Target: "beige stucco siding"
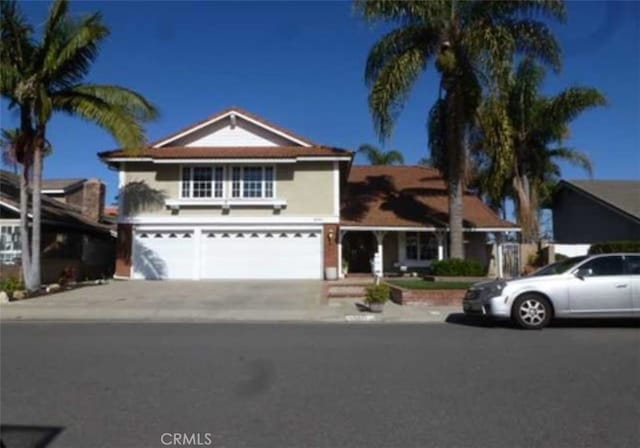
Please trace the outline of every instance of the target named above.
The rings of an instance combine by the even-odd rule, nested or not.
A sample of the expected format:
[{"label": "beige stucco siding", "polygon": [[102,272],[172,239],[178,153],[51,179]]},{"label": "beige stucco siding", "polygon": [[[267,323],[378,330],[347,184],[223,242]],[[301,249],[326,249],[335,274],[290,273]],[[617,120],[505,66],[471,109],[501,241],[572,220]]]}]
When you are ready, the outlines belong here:
[{"label": "beige stucco siding", "polygon": [[[181,206],[177,216],[188,217],[225,216],[231,220],[235,217],[266,217],[270,216],[305,217],[316,216],[321,217],[334,216],[334,170],[333,162],[301,162],[293,164],[276,164],[276,180],[275,191],[276,199],[288,201],[286,207],[279,211],[274,210],[273,207],[264,207],[232,206],[228,213],[224,213],[220,207],[198,206]],[[163,192],[167,199],[176,200],[180,199],[180,165],[143,163],[129,163],[125,168],[124,184],[143,180],[150,188]],[[167,207],[146,209],[143,215],[174,216]]]}]

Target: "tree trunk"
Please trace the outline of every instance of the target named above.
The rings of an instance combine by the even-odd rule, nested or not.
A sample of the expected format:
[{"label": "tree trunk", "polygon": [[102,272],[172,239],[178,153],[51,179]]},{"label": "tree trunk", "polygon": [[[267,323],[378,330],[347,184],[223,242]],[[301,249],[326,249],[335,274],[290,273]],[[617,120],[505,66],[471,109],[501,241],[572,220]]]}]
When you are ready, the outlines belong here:
[{"label": "tree trunk", "polygon": [[27,178],[28,180],[28,171],[29,167],[23,164],[22,167],[22,172],[20,176],[20,227],[21,249],[21,266],[23,282],[28,285],[31,275],[30,239],[28,224],[28,211],[29,195]]},{"label": "tree trunk", "polygon": [[463,131],[464,127],[464,117],[462,99],[462,94],[457,86],[447,93],[445,98],[446,110],[446,147],[448,163],[448,171],[449,217],[450,247],[449,258],[464,259],[463,215],[463,204],[465,164],[464,139]]},{"label": "tree trunk", "polygon": [[41,246],[41,194],[42,172],[42,145],[39,138],[34,149],[33,172],[32,209],[32,228],[31,251],[32,258],[31,263],[31,276],[27,287],[30,291],[34,291],[40,288],[41,282],[41,268],[40,264]]}]

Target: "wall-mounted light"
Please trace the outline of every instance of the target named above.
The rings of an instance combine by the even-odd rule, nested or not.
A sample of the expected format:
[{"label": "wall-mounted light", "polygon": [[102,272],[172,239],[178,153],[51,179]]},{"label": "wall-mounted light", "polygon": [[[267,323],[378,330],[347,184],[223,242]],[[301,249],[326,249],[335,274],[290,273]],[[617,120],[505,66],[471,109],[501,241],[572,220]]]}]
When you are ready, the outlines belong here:
[{"label": "wall-mounted light", "polygon": [[334,235],[333,230],[329,230],[328,233],[327,237],[329,242],[332,242],[334,237]]}]

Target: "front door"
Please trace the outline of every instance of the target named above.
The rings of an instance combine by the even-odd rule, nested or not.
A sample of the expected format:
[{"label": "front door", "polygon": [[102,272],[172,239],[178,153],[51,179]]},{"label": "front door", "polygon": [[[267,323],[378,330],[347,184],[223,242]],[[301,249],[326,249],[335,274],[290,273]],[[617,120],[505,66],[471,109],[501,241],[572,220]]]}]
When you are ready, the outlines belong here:
[{"label": "front door", "polygon": [[632,298],[630,277],[625,271],[623,256],[605,256],[596,258],[582,265],[579,270],[585,275],[570,279],[569,287],[570,313],[575,314],[582,314],[592,316],[598,316],[627,315],[632,313]]},{"label": "front door", "polygon": [[350,231],[344,236],[343,243],[343,258],[348,262],[348,271],[351,273],[372,273],[372,268],[371,263],[377,248],[377,243],[375,237],[372,232],[364,231]]}]

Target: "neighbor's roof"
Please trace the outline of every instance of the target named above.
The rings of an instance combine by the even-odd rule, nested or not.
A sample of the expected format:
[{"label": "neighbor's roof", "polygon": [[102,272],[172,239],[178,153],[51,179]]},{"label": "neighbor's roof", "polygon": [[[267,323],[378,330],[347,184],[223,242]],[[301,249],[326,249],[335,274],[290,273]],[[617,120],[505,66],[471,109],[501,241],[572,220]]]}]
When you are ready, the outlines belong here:
[{"label": "neighbor's roof", "polygon": [[[78,208],[47,196],[46,194],[41,195],[42,219],[44,224],[52,224],[81,229],[92,232],[105,233],[110,233],[114,227],[113,223],[106,221],[97,222],[88,218],[82,214]],[[7,171],[0,170],[0,204],[5,206],[14,213],[19,213],[19,177]]]},{"label": "neighbor's roof", "polygon": [[565,185],[572,187],[615,208],[640,220],[640,181],[626,180],[564,180],[559,183],[559,188]]},{"label": "neighbor's roof", "polygon": [[[341,224],[345,226],[416,227],[429,227],[444,228],[448,227],[448,195],[446,185],[439,170],[418,166],[377,166],[352,166],[347,186],[342,197]],[[517,228],[513,223],[503,220],[476,196],[468,193],[463,197],[464,228]]]},{"label": "neighbor's roof", "polygon": [[71,189],[81,184],[87,180],[84,178],[61,178],[57,179],[44,179],[42,182],[42,190],[62,190],[66,191]]},{"label": "neighbor's roof", "polygon": [[316,144],[310,140],[295,133],[285,128],[270,122],[261,117],[256,115],[236,106],[232,106],[190,125],[178,131],[152,142],[149,146],[156,146],[164,142],[169,143],[184,134],[187,134],[208,123],[213,123],[234,113],[244,116],[264,127],[271,128],[297,140],[305,144],[312,146]]},{"label": "neighbor's roof", "polygon": [[353,152],[343,149],[321,146],[304,147],[300,146],[262,146],[258,147],[175,147],[147,148],[133,153],[120,149],[98,153],[99,157],[107,161],[113,158],[128,158],[137,159],[141,158],[153,160],[160,159],[220,159],[249,158],[262,159],[312,157],[334,157],[338,156],[351,157]]}]

